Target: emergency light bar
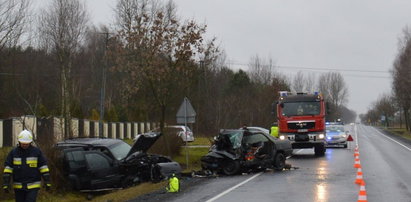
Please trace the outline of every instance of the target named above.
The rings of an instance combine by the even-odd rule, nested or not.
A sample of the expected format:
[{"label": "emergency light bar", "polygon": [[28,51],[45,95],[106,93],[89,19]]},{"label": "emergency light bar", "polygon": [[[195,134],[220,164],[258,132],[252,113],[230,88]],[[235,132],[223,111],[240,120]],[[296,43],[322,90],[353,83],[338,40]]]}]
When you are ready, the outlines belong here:
[{"label": "emergency light bar", "polygon": [[279,94],[280,92],[280,96],[287,96],[288,94],[288,92],[286,91],[280,91]]}]

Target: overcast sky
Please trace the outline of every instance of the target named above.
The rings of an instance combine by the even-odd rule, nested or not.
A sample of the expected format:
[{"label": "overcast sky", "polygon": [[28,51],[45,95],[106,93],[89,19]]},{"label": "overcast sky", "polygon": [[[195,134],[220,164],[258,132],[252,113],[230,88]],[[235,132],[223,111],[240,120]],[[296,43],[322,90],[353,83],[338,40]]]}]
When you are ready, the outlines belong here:
[{"label": "overcast sky", "polygon": [[[207,37],[217,37],[221,47],[225,50],[233,68],[246,70],[246,66],[252,56],[259,55],[260,57],[273,59],[279,70],[287,75],[291,75],[300,70],[318,75],[331,70],[338,71],[343,75],[349,90],[349,100],[348,107],[358,113],[365,113],[372,102],[376,100],[383,93],[391,93],[391,76],[389,72],[397,53],[398,41],[404,27],[411,24],[411,1],[407,0],[251,0],[174,0],[178,8],[178,14],[184,19],[194,18],[197,22],[208,24]],[[86,0],[91,12],[92,18],[95,23],[109,23],[113,17],[112,9],[115,5],[116,0]]]}]

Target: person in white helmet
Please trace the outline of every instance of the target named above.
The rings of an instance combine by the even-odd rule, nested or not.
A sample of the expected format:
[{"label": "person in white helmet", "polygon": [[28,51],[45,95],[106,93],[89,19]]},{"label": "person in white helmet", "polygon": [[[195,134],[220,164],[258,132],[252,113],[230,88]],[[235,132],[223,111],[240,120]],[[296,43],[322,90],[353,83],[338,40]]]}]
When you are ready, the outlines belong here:
[{"label": "person in white helmet", "polygon": [[38,192],[41,187],[41,178],[43,178],[46,190],[50,190],[51,187],[49,170],[46,159],[40,149],[32,145],[33,137],[31,132],[27,130],[23,130],[18,136],[18,146],[12,149],[8,155],[4,164],[3,179],[3,189],[5,193],[9,193],[9,186],[12,180],[15,196],[15,200],[18,202],[23,201],[27,202],[36,200]]}]

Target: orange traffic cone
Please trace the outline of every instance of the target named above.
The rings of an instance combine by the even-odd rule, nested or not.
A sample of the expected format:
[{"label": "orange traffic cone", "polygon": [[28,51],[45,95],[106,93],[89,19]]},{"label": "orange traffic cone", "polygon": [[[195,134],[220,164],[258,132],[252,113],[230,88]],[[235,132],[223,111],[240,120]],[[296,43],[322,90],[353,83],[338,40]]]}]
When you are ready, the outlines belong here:
[{"label": "orange traffic cone", "polygon": [[359,156],[359,151],[357,146],[354,151],[354,157]]},{"label": "orange traffic cone", "polygon": [[356,178],[355,183],[361,185],[363,183],[364,183],[362,172],[362,170],[363,169],[359,168],[358,167],[357,174]]},{"label": "orange traffic cone", "polygon": [[361,184],[359,193],[358,200],[357,202],[367,202],[367,195],[365,187],[365,183],[364,180]]},{"label": "orange traffic cone", "polygon": [[357,156],[355,157],[354,168],[361,168],[361,166],[359,156]]}]

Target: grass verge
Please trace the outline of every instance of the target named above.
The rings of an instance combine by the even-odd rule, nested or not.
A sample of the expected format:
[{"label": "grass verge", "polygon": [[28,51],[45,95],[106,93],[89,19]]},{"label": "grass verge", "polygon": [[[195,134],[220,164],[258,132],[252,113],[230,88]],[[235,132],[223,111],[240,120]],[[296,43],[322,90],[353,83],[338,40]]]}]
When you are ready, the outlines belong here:
[{"label": "grass verge", "polygon": [[408,131],[404,128],[387,128],[383,130],[386,130],[396,135],[400,136],[409,140],[411,140],[411,135],[410,131]]}]

